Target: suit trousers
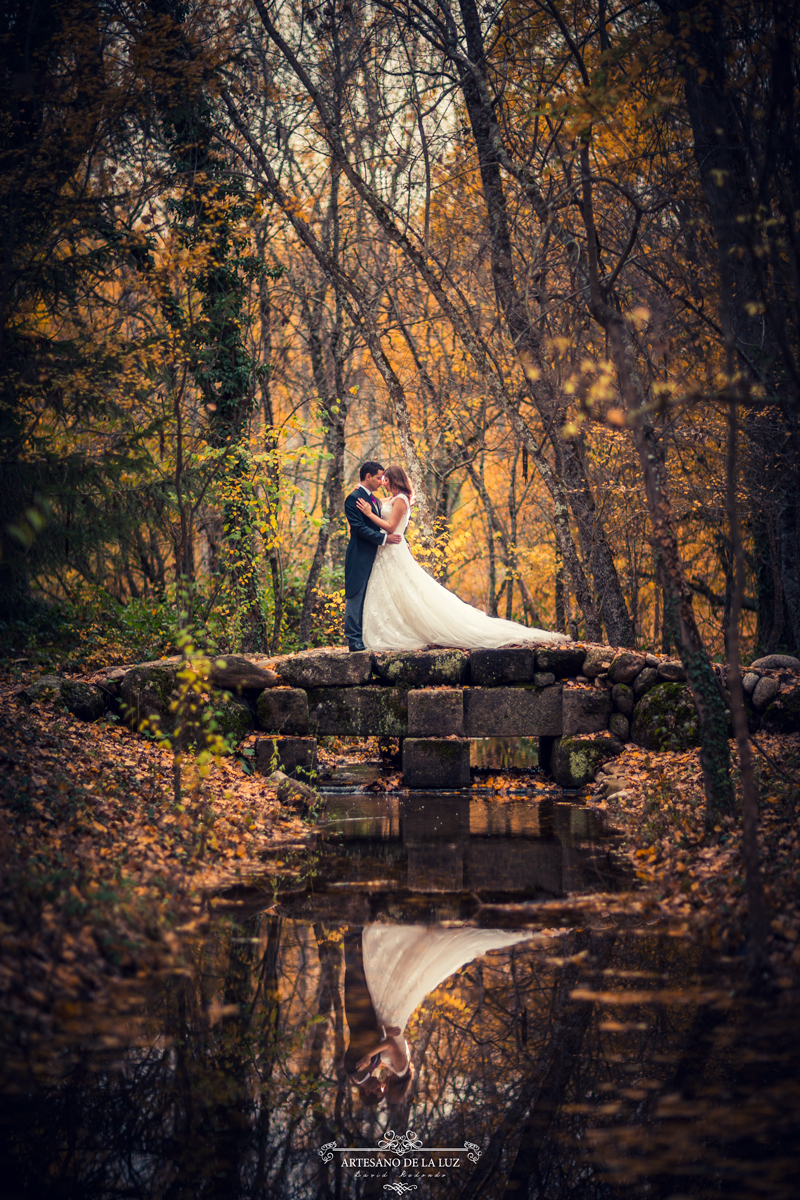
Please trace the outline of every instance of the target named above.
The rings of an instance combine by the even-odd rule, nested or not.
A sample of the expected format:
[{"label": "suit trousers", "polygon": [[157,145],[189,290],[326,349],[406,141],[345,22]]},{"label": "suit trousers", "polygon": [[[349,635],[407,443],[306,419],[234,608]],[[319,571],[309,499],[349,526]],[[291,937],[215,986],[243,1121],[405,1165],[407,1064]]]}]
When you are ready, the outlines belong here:
[{"label": "suit trousers", "polygon": [[348,644],[363,645],[363,609],[369,576],[354,595],[346,599],[344,632]]}]

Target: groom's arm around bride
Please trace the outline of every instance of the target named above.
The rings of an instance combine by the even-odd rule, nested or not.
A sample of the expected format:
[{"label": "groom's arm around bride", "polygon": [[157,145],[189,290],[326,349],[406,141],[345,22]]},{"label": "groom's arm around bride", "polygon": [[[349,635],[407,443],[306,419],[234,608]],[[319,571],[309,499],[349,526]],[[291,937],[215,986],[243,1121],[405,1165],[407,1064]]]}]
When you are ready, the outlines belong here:
[{"label": "groom's arm around bride", "polygon": [[345,500],[345,513],[350,529],[350,537],[345,558],[345,634],[350,650],[364,650],[362,621],[365,594],[377,550],[386,542],[397,543],[402,539],[397,535],[386,533],[374,525],[358,508],[358,498],[365,499],[376,515],[380,515],[380,507],[372,492],[381,485],[383,469],[379,463],[371,461],[363,464],[360,470],[361,483]]}]

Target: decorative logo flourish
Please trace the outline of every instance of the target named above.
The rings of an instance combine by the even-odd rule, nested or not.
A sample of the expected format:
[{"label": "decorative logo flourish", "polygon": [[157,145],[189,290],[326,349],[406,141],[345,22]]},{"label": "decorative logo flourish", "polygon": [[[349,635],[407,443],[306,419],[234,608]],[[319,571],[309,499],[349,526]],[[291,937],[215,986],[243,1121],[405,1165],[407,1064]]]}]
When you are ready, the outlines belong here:
[{"label": "decorative logo flourish", "polygon": [[336,1142],[329,1142],[318,1149],[318,1154],[321,1156],[323,1163],[327,1164],[333,1160],[333,1151],[338,1148]]},{"label": "decorative logo flourish", "polygon": [[400,1195],[417,1189],[417,1184],[410,1185],[400,1182],[384,1184],[384,1190],[388,1190]]},{"label": "decorative logo flourish", "polygon": [[475,1144],[465,1141],[464,1146],[465,1150],[467,1150],[467,1158],[473,1163],[477,1163],[481,1155],[480,1147]]},{"label": "decorative logo flourish", "polygon": [[401,1153],[422,1148],[423,1143],[413,1130],[408,1130],[404,1135],[399,1135],[390,1129],[378,1143],[379,1148],[389,1150],[395,1153]]}]

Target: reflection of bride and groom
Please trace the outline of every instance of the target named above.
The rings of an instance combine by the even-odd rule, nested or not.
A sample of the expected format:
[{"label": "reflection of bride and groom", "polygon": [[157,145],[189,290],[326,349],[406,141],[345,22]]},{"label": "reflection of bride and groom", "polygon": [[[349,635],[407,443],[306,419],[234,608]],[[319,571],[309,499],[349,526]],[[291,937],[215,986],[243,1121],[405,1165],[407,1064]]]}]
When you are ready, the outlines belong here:
[{"label": "reflection of bride and groom", "polygon": [[[404,537],[411,515],[414,493],[404,468],[395,465],[385,471],[378,461],[366,461],[360,468],[360,485],[345,500],[345,512],[351,531],[345,559],[345,633],[350,651],[416,650],[427,647],[490,648],[512,643],[565,641],[565,636],[489,616],[464,602],[434,579],[414,559]],[[374,494],[382,485],[390,494],[382,503]]]},{"label": "reflection of bride and groom", "polygon": [[531,939],[535,934],[503,930],[375,923],[344,934],[345,963],[344,1004],[350,1039],[344,1058],[344,1071],[359,1088],[364,1104],[375,1105],[382,1099],[392,1107],[408,1097],[414,1073],[410,1049],[405,1037],[406,1024],[427,995],[467,963],[491,950],[507,948]]}]

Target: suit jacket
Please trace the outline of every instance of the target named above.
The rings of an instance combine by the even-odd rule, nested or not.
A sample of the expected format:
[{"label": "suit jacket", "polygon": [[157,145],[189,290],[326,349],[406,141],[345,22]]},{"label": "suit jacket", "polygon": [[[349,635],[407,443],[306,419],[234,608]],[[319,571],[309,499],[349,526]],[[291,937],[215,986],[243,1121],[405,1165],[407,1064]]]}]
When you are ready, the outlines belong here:
[{"label": "suit jacket", "polygon": [[349,1034],[349,1044],[344,1057],[344,1071],[351,1076],[356,1074],[356,1065],[360,1059],[368,1054],[382,1039],[382,1030],[373,1006],[364,971],[362,945],[362,929],[348,931],[344,937],[345,976],[344,983],[344,1005]]},{"label": "suit jacket", "polygon": [[357,502],[360,497],[368,500],[376,515],[380,516],[380,507],[378,503],[364,487],[360,486],[346,498],[344,508],[350,528],[350,538],[345,557],[345,594],[347,599],[356,596],[368,579],[371,572],[377,550],[385,542],[385,531],[374,524],[357,508]]}]

